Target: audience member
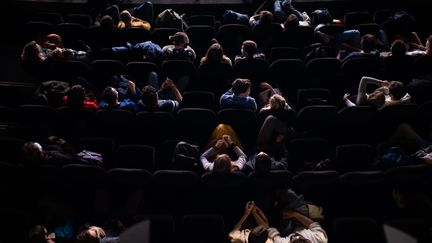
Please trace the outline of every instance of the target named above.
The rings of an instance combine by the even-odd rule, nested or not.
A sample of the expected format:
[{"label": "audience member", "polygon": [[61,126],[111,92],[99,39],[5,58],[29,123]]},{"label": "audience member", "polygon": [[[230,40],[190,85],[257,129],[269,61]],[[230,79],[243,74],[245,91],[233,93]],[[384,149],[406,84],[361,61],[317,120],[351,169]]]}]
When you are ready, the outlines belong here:
[{"label": "audience member", "polygon": [[253,59],[254,58],[260,58],[265,59],[265,57],[264,53],[259,52],[258,49],[256,42],[255,42],[252,40],[247,40],[243,42],[241,48],[241,54],[236,56],[234,60],[234,63],[241,59],[249,58]]},{"label": "audience member", "polygon": [[386,80],[401,80],[404,84],[408,84],[412,80],[413,76],[414,62],[414,57],[407,55],[407,45],[401,40],[395,40],[391,45],[391,52],[389,56],[384,57],[382,61],[384,69],[385,75]]},{"label": "audience member", "polygon": [[232,84],[232,88],[223,94],[220,98],[220,105],[221,109],[226,108],[241,108],[250,109],[256,112],[257,108],[257,105],[254,98],[250,97],[251,84],[248,79],[239,79],[234,80]]},{"label": "audience member", "polygon": [[222,47],[219,43],[214,43],[209,47],[205,56],[201,58],[200,63],[200,65],[207,64],[212,64],[225,63],[230,65],[231,66],[232,66],[232,62],[231,61],[224,53],[224,51]]},{"label": "audience member", "polygon": [[74,108],[82,108],[92,110],[96,110],[99,108],[99,104],[97,102],[94,98],[94,96],[91,92],[87,90],[81,85],[78,84],[71,87],[67,95],[63,97],[63,104]]},{"label": "audience member", "polygon": [[150,31],[151,29],[151,24],[146,21],[133,16],[131,14],[128,10],[123,10],[120,14],[119,16],[120,20],[118,24],[118,28],[121,29],[132,27],[136,27],[145,29]]},{"label": "audience member", "polygon": [[377,59],[381,58],[380,57],[380,53],[378,49],[376,49],[377,44],[377,40],[375,36],[370,34],[367,34],[361,37],[361,50],[357,51],[348,52],[344,50],[339,51],[337,58],[341,60],[342,63],[345,62],[350,59],[357,57],[373,57]]},{"label": "audience member", "polygon": [[[409,103],[411,99],[410,95],[406,91],[405,87],[403,83],[399,81],[392,81],[390,82],[369,77],[365,76],[361,78],[359,85],[356,99],[356,103],[354,103],[347,98],[351,95],[348,93],[346,93],[343,98],[344,101],[347,106],[364,105],[372,105],[380,109],[384,107],[389,105]],[[380,87],[370,94],[366,93],[369,84],[374,84]]]},{"label": "audience member", "polygon": [[270,157],[267,153],[263,152],[259,152],[258,154],[251,156],[249,160],[246,163],[244,167],[243,172],[247,175],[253,172],[261,174],[263,174],[267,173],[272,170],[287,170],[288,168],[286,158],[281,158],[281,160],[277,160],[273,157]]},{"label": "audience member", "polygon": [[[132,100],[128,98],[125,98],[120,101],[119,100],[119,93],[115,88],[111,87],[106,87],[102,93],[102,100],[99,105],[99,109],[103,110],[112,109],[123,109],[128,110],[132,112],[137,112],[138,110],[138,105]],[[133,90],[135,93],[135,85],[132,81],[128,81],[130,82],[130,90]]]},{"label": "audience member", "polygon": [[[245,211],[242,217],[239,221],[234,227],[231,231],[228,236],[232,243],[268,243],[272,242],[268,237],[267,229],[269,228],[269,223],[267,218],[263,211],[256,205],[254,201],[248,201],[245,207]],[[248,216],[252,215],[255,222],[254,223],[255,226],[252,228],[245,228],[245,221],[250,217]]]},{"label": "audience member", "polygon": [[[224,134],[221,139],[218,139],[216,143],[211,147],[206,150],[200,157],[200,160],[205,171],[219,173],[224,174],[229,173],[233,171],[238,171],[242,170],[246,161],[246,156],[242,150],[238,145],[234,143],[230,135]],[[234,160],[226,153],[230,150],[233,150],[238,159]],[[222,154],[221,151],[226,151]],[[212,157],[215,160],[211,161]]]},{"label": "audience member", "polygon": [[189,46],[189,38],[186,33],[182,32],[177,32],[172,36],[170,36],[170,40],[173,41],[173,45],[167,45],[162,48],[162,54],[164,59],[167,60],[186,60],[192,62],[196,59],[196,55],[194,50]]},{"label": "audience member", "polygon": [[284,223],[282,233],[277,228],[269,228],[268,231],[269,238],[276,242],[283,243],[281,242],[300,243],[306,242],[315,243],[325,243],[329,241],[326,233],[319,223],[313,220],[312,218],[322,218],[322,208],[304,201],[303,196],[298,196],[293,190],[285,190],[279,194],[279,200],[277,201],[277,205],[281,210],[281,216]]},{"label": "audience member", "polygon": [[[162,84],[162,86],[157,92],[156,88],[150,85],[147,85],[143,88],[141,98],[138,102],[138,104],[141,110],[160,111],[165,111],[172,112],[176,111],[179,107],[179,103],[183,100],[183,98],[180,92],[175,85],[172,80],[168,79]],[[172,93],[174,93],[176,100],[164,99],[159,99],[159,93],[170,88]]]}]

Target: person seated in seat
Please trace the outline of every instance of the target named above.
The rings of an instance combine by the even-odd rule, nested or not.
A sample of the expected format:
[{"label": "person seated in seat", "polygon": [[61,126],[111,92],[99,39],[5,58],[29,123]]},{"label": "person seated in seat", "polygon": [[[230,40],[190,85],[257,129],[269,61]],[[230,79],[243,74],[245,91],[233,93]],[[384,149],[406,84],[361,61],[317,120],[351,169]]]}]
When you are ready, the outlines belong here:
[{"label": "person seated in seat", "polygon": [[[112,109],[125,109],[134,112],[138,111],[138,106],[132,99],[126,98],[125,98],[120,101],[119,98],[119,93],[115,88],[111,87],[106,87],[103,92],[102,95],[102,100],[99,105],[99,109],[103,110]],[[130,90],[136,91],[135,90],[135,86],[133,82],[129,80],[130,84]]]},{"label": "person seated in seat", "polygon": [[231,59],[228,58],[224,53],[223,47],[218,43],[214,43],[209,47],[205,56],[201,58],[200,62],[200,66],[206,64],[212,64],[225,63],[230,65],[231,67],[232,65]]},{"label": "person seated in seat", "polygon": [[285,160],[275,160],[275,158],[274,157],[270,157],[267,153],[263,152],[259,152],[258,154],[251,156],[251,157],[245,165],[243,171],[246,175],[250,174],[252,172],[263,174],[267,173],[272,170],[286,170],[288,169],[287,165],[287,161],[283,158]]},{"label": "person seated in seat", "polygon": [[[359,85],[356,99],[356,103],[354,103],[347,98],[351,95],[348,93],[346,93],[343,98],[344,101],[347,106],[364,105],[370,104],[380,109],[386,106],[398,104],[403,104],[410,103],[411,97],[409,93],[407,93],[406,89],[403,83],[399,81],[393,81],[389,82],[385,80],[381,80],[370,77],[365,76],[361,78]],[[369,94],[366,93],[368,84],[374,84],[381,87],[376,89],[373,93]]]},{"label": "person seated in seat", "polygon": [[[229,125],[223,124],[219,124],[215,129],[210,137],[207,150],[200,156],[200,160],[203,167],[205,171],[225,174],[234,171],[238,171],[242,170],[246,162],[246,156],[243,151],[237,135],[233,129]],[[237,161],[231,158],[237,157]]]},{"label": "person seated in seat", "polygon": [[[140,110],[149,111],[165,111],[172,112],[176,111],[179,107],[179,105],[183,98],[180,92],[175,85],[172,80],[168,79],[162,84],[161,88],[157,91],[155,87],[148,85],[145,86],[142,91],[141,98],[138,103]],[[176,100],[166,99],[160,99],[158,94],[167,89],[170,89],[172,93],[174,93]]]},{"label": "person seated in seat", "polygon": [[173,44],[164,46],[162,49],[162,55],[164,60],[184,60],[189,61],[193,63],[195,61],[196,57],[195,51],[189,46],[189,38],[185,32],[177,32],[172,36],[170,36],[170,40],[174,43]]},{"label": "person seated in seat", "polygon": [[244,79],[238,78],[232,82],[232,88],[223,94],[220,98],[220,105],[221,109],[226,108],[241,108],[250,109],[256,112],[257,106],[255,99],[250,96],[251,87],[251,83],[248,79]]},{"label": "person seated in seat", "polygon": [[234,63],[242,59],[246,59],[250,58],[251,59],[257,58],[266,59],[265,54],[258,51],[258,47],[256,42],[252,40],[247,40],[243,42],[241,48],[241,54],[236,56],[234,60]]},{"label": "person seated in seat", "polygon": [[118,28],[121,29],[132,27],[137,27],[142,28],[146,30],[151,30],[151,24],[146,21],[135,17],[131,15],[131,13],[127,10],[123,10],[120,14],[119,16],[120,20],[118,24]]},{"label": "person seated in seat", "polygon": [[[248,201],[245,207],[245,211],[242,217],[239,221],[230,232],[228,236],[230,242],[235,243],[272,243],[273,241],[268,238],[268,233],[267,229],[269,228],[269,223],[267,218],[263,211],[256,205],[254,201]],[[255,227],[251,228],[245,228],[245,223],[251,214],[255,222],[254,223]]]}]

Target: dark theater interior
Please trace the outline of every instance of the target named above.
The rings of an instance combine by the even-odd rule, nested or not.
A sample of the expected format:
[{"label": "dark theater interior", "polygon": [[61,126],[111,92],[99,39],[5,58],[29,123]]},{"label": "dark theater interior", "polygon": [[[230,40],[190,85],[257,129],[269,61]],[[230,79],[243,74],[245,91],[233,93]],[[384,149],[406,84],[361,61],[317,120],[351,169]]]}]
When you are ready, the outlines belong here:
[{"label": "dark theater interior", "polygon": [[432,243],[432,34],[431,9],[427,0],[60,0],[6,0],[2,3],[0,49],[0,226],[0,243],[344,243]]}]

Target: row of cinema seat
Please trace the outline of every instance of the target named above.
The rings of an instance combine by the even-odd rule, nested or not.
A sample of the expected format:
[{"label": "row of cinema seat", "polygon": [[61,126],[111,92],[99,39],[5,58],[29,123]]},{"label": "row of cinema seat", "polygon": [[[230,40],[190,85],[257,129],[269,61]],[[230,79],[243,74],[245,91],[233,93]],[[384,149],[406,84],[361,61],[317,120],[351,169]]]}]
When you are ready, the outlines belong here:
[{"label": "row of cinema seat", "polygon": [[[55,166],[17,167],[9,163],[1,162],[2,179],[1,192],[5,196],[1,203],[5,207],[23,207],[31,205],[46,197],[55,196],[59,202],[64,203],[75,209],[83,216],[91,217],[99,214],[108,214],[112,211],[121,210],[135,212],[158,213],[204,212],[221,214],[230,216],[244,208],[244,202],[251,200],[260,201],[266,210],[272,209],[274,197],[277,190],[291,188],[298,193],[304,195],[307,200],[324,207],[327,217],[346,216],[371,216],[375,218],[385,218],[391,216],[391,212],[397,210],[397,205],[392,195],[394,189],[413,195],[417,193],[427,193],[430,186],[432,169],[430,165],[401,166],[385,171],[354,171],[341,174],[333,170],[317,171],[304,171],[294,175],[288,171],[273,171],[264,174],[252,173],[248,176],[240,172],[223,175],[215,173],[207,173],[200,176],[192,171],[176,170],[158,170],[153,174],[143,169],[114,168],[107,171],[98,166],[79,164],[71,164],[60,167]],[[26,183],[20,182],[24,178],[28,178]],[[134,202],[134,196],[138,196],[138,201]]]},{"label": "row of cinema seat", "polygon": [[2,118],[1,122],[5,129],[15,133],[16,135],[33,139],[43,139],[52,134],[72,139],[89,136],[112,137],[121,144],[130,143],[147,143],[155,145],[168,139],[184,139],[194,141],[204,147],[216,125],[221,123],[231,125],[238,134],[246,146],[254,144],[261,125],[267,116],[272,114],[280,117],[289,125],[294,127],[299,136],[313,136],[324,137],[337,143],[360,142],[372,144],[389,139],[399,125],[403,123],[408,123],[414,126],[421,136],[427,136],[431,118],[431,102],[420,105],[409,104],[389,106],[379,111],[367,106],[346,107],[340,110],[334,105],[309,105],[296,112],[292,110],[284,111],[279,114],[268,111],[258,113],[248,110],[230,108],[222,109],[217,112],[207,108],[183,108],[174,114],[166,112],[139,112],[135,114],[129,111],[116,109],[95,112],[83,109],[76,109],[65,107],[55,108],[43,105],[23,105],[16,109],[6,106],[1,107]]}]

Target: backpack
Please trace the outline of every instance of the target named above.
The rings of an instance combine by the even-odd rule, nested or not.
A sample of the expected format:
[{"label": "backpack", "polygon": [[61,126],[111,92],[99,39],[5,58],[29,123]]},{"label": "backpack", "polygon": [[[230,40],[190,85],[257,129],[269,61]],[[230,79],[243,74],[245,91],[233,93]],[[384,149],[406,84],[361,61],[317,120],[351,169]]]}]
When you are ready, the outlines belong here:
[{"label": "backpack", "polygon": [[163,11],[157,16],[156,21],[156,26],[159,27],[172,28],[176,28],[182,30],[186,30],[187,26],[186,22],[183,20],[183,16],[179,14],[172,9],[166,9]]},{"label": "backpack", "polygon": [[377,158],[373,166],[375,170],[386,170],[395,167],[413,164],[410,156],[403,148],[394,146],[387,149],[382,155]]},{"label": "backpack", "polygon": [[195,145],[187,142],[181,141],[180,142],[179,141],[174,149],[174,151],[171,165],[171,169],[178,170],[188,170],[193,171],[197,173],[201,173],[202,172],[202,168],[201,164],[199,160],[200,154],[198,145]]},{"label": "backpack", "polygon": [[40,84],[36,91],[35,92],[31,100],[31,103],[38,104],[50,105],[54,107],[58,107],[62,105],[62,100],[65,95],[66,95],[70,88],[69,83],[61,81],[53,80],[49,80],[51,81],[46,81]]},{"label": "backpack", "polygon": [[305,56],[305,61],[307,62],[315,58],[324,57],[333,57],[334,55],[334,51],[331,45],[326,44],[316,43],[317,44],[313,44],[306,48],[310,50]]},{"label": "backpack", "polygon": [[104,163],[102,155],[100,153],[84,150],[82,150],[82,151],[76,154],[75,156],[78,162],[84,164],[88,164],[92,165],[103,166]]}]

